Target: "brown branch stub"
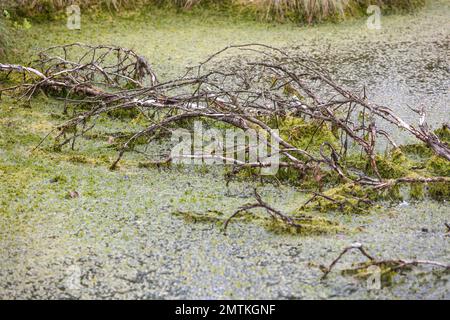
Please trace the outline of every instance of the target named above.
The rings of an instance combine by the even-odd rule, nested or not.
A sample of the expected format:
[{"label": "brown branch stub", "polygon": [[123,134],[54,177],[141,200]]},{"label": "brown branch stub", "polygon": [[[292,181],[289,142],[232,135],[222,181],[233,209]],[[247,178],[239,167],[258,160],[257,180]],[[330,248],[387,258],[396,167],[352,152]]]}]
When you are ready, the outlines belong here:
[{"label": "brown branch stub", "polygon": [[444,223],[444,224],[446,228],[446,232],[449,233],[450,233],[450,224],[448,223]]}]

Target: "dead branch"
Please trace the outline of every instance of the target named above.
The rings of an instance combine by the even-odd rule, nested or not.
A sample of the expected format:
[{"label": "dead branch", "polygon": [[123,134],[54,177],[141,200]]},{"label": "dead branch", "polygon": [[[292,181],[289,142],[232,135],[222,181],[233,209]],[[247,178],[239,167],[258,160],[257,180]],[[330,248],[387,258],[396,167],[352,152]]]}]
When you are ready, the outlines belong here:
[{"label": "dead branch", "polygon": [[257,202],[253,204],[249,204],[242,206],[229,217],[224,223],[223,229],[225,233],[229,223],[232,219],[238,215],[243,212],[247,212],[252,209],[257,208],[261,208],[265,209],[268,214],[274,219],[280,220],[288,225],[298,228],[302,228],[302,225],[295,222],[295,218],[292,218],[284,214],[280,211],[272,207],[262,200],[261,196],[258,193],[256,189],[254,189],[254,196]]},{"label": "dead branch", "polygon": [[[372,186],[376,189],[386,189],[396,185],[405,183],[409,184],[418,183],[426,183],[424,184],[433,183],[450,183],[450,177],[402,177],[404,178],[393,179],[387,180],[381,183],[377,183]],[[371,182],[367,182],[368,185]]]},{"label": "dead branch", "polygon": [[[388,107],[374,104],[367,100],[365,90],[362,96],[348,90],[331,79],[330,75],[314,61],[267,45],[253,44],[229,46],[213,54],[199,65],[192,67],[182,76],[163,82],[159,81],[146,59],[127,49],[110,46],[93,46],[75,43],[50,48],[39,53],[37,58],[30,67],[5,64],[0,64],[0,71],[8,77],[12,72],[24,75],[23,84],[8,88],[0,88],[0,92],[14,94],[19,91],[20,97],[29,99],[38,92],[43,91],[65,101],[65,111],[68,104],[80,103],[87,107],[56,128],[58,132],[55,140],[58,147],[69,145],[73,148],[77,139],[83,136],[96,125],[95,119],[118,110],[135,110],[146,119],[146,125],[124,142],[111,168],[115,169],[126,152],[139,151],[133,146],[138,139],[144,137],[150,141],[158,132],[166,130],[183,120],[207,118],[242,129],[255,128],[259,137],[269,137],[280,145],[281,167],[288,167],[303,171],[326,170],[331,174],[337,175],[341,180],[379,189],[385,189],[401,183],[422,183],[449,182],[449,177],[402,178],[388,181],[382,177],[377,167],[376,158],[379,145],[399,146],[390,134],[380,128],[386,123],[402,129],[427,145],[437,155],[450,161],[450,147],[431,131],[425,120],[424,107],[414,110],[420,117],[417,125],[405,122]],[[307,147],[300,148],[275,132],[276,126],[269,124],[271,119],[287,118],[319,123]],[[371,176],[364,173],[355,178],[342,164],[348,154],[359,149],[370,167]],[[318,150],[311,150],[310,144],[325,126],[334,130],[339,142],[337,146],[325,141]],[[241,54],[238,58],[220,60],[233,49]],[[264,167],[262,162],[246,164],[251,167]],[[353,143],[356,150],[348,150]],[[234,165],[244,166],[237,162],[230,162]],[[222,155],[215,155],[219,160]]]},{"label": "dead branch", "polygon": [[443,268],[446,270],[450,270],[450,264],[443,263],[429,260],[415,260],[393,259],[383,260],[377,259],[370,255],[361,243],[355,243],[350,246],[343,249],[343,250],[331,263],[328,267],[322,265],[321,269],[324,273],[321,279],[325,279],[332,270],[345,254],[353,250],[357,250],[364,256],[368,259],[368,263],[361,264],[355,268],[350,270],[355,271],[360,270],[366,268],[370,266],[380,266],[385,265],[390,267],[390,270],[396,270],[404,268],[409,266],[428,265]]}]

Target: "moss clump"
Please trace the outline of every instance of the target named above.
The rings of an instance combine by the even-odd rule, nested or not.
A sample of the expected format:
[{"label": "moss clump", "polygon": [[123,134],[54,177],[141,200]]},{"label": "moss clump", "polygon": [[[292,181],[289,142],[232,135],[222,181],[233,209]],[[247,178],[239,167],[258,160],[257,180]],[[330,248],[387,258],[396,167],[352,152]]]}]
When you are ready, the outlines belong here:
[{"label": "moss clump", "polygon": [[[404,153],[401,148],[395,148],[385,155],[377,154],[375,158],[376,165],[379,172],[382,178],[387,179],[393,179],[402,177],[408,174],[410,168],[412,164],[411,160]],[[349,155],[345,161],[345,164],[349,167],[355,168],[364,172],[369,175],[374,175],[375,173],[368,161],[366,157],[362,157],[358,155]]]},{"label": "moss clump", "polygon": [[424,197],[424,188],[423,184],[419,183],[414,183],[410,185],[410,195],[411,199],[420,200],[422,200]]},{"label": "moss clump", "polygon": [[433,156],[427,161],[426,166],[427,170],[431,173],[437,176],[450,176],[450,161],[447,160],[443,158],[437,156]]},{"label": "moss clump", "polygon": [[[427,170],[432,174],[438,176],[450,176],[450,161],[437,156],[433,156],[427,161],[426,166]],[[428,189],[428,193],[431,198],[439,201],[446,200],[450,200],[450,183],[440,182],[438,183],[434,183],[429,185],[427,189]]]},{"label": "moss clump", "polygon": [[321,212],[337,211],[345,214],[358,213],[368,213],[379,208],[381,206],[375,205],[376,201],[380,201],[384,200],[391,201],[397,201],[402,199],[400,192],[400,187],[397,185],[385,190],[379,190],[368,187],[364,187],[360,185],[352,183],[347,183],[327,190],[320,195],[316,195],[307,205],[300,209],[313,210],[317,210]]},{"label": "moss clump", "polygon": [[372,193],[358,185],[348,183],[325,191],[321,196],[317,196],[304,208],[318,210],[322,212],[335,211],[339,211],[343,213],[365,213],[372,206],[370,198],[373,198]]},{"label": "moss clump", "polygon": [[370,262],[365,262],[356,264],[354,269],[349,269],[341,271],[343,275],[348,275],[353,276],[361,280],[367,280],[369,277],[373,276],[375,271],[380,277],[380,282],[383,287],[387,287],[392,285],[394,281],[394,277],[399,273],[394,269],[398,266],[395,264],[391,264],[387,263],[374,265]]},{"label": "moss clump", "polygon": [[67,179],[64,175],[57,175],[55,176],[48,181],[51,183],[67,183],[68,180]]},{"label": "moss clump", "polygon": [[304,219],[300,219],[296,222],[299,226],[290,225],[282,221],[275,219],[265,219],[265,223],[263,225],[267,230],[273,232],[277,234],[290,234],[294,235],[298,234],[305,235],[332,234],[334,234],[347,231],[343,226],[342,226],[336,222],[320,217],[309,217]]},{"label": "moss clump", "polygon": [[163,163],[145,162],[139,162],[138,165],[139,168],[151,169],[152,168],[168,168],[172,167],[172,163],[170,162]]},{"label": "moss clump", "polygon": [[314,152],[318,152],[321,145],[325,142],[329,143],[334,147],[338,147],[338,139],[336,129],[331,127],[329,124],[314,120],[315,121],[309,121],[296,117],[285,117],[279,121],[278,128],[280,132],[280,136],[286,141],[298,148]]},{"label": "moss clump", "polygon": [[409,169],[410,163],[404,154],[399,148],[395,148],[387,156],[383,156],[377,155],[376,158],[376,162],[377,168],[382,178],[388,179],[392,179],[399,178],[406,175]]},{"label": "moss clump", "polygon": [[[328,219],[321,217],[300,217],[295,221],[299,226],[290,225],[280,219],[276,219],[254,212],[243,212],[232,219],[230,223],[238,221],[248,223],[258,224],[268,231],[278,234],[303,235],[307,234],[310,235],[330,233],[333,234],[346,231],[346,229],[337,223]],[[200,213],[196,212],[185,212],[177,211],[172,213],[174,216],[179,217],[190,223],[201,223],[214,224],[219,227],[223,227],[225,222],[230,216],[218,211],[209,211]]]},{"label": "moss clump", "polygon": [[205,213],[189,212],[176,211],[171,213],[178,218],[183,218],[185,221],[193,223],[208,223],[221,224],[225,219],[223,213],[216,211],[209,211]]},{"label": "moss clump", "polygon": [[440,182],[438,183],[434,183],[429,185],[428,188],[428,193],[431,198],[435,200],[441,201],[446,200],[444,201],[449,201],[450,199],[450,183]]},{"label": "moss clump", "polygon": [[90,159],[85,156],[81,155],[71,155],[73,156],[69,156],[67,160],[70,162],[75,163],[77,163],[86,164],[91,162]]},{"label": "moss clump", "polygon": [[285,181],[295,185],[299,184],[303,179],[304,177],[304,173],[294,168],[290,168],[289,167],[285,168],[279,168],[278,173],[277,171],[276,177],[281,181]]},{"label": "moss clump", "polygon": [[444,125],[440,128],[435,130],[434,132],[439,139],[444,142],[448,144],[450,144],[450,129],[449,125]]},{"label": "moss clump", "polygon": [[405,155],[410,156],[417,158],[417,157],[422,158],[429,157],[433,155],[433,151],[426,145],[423,143],[418,143],[416,144],[409,144],[403,145],[399,147],[400,149]]},{"label": "moss clump", "polygon": [[119,108],[121,109],[117,109],[107,112],[108,116],[118,119],[133,119],[135,122],[140,120],[140,115],[141,115],[140,111],[134,108],[127,108],[129,109],[123,108]]}]

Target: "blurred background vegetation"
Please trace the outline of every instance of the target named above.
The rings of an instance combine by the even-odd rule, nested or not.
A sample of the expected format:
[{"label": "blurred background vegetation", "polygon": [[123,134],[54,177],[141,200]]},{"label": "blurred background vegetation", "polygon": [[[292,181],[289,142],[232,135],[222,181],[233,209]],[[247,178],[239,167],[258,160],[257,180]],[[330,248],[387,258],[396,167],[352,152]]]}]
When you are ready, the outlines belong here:
[{"label": "blurred background vegetation", "polygon": [[0,0],[0,57],[5,55],[8,44],[8,34],[15,28],[28,28],[30,21],[34,22],[54,20],[65,17],[65,7],[74,4],[79,5],[83,11],[93,14],[101,13],[118,14],[122,12],[156,10],[164,9],[164,12],[185,13],[207,12],[214,15],[231,16],[238,19],[246,19],[278,23],[312,24],[326,21],[331,22],[337,22],[348,18],[362,16],[366,14],[367,7],[372,4],[378,5],[382,10],[383,14],[405,11],[411,11],[424,5],[426,0]]},{"label": "blurred background vegetation", "polygon": [[385,11],[409,10],[422,6],[426,0],[2,0],[3,7],[8,8],[16,14],[23,16],[52,16],[65,9],[68,5],[75,4],[79,5],[82,9],[97,10],[105,9],[113,11],[118,11],[122,9],[140,9],[151,6],[170,7],[181,10],[191,10],[195,8],[211,9],[236,14],[244,14],[258,19],[272,21],[290,21],[311,23],[319,21],[340,18],[357,15],[366,10],[369,5],[374,4],[378,5]]},{"label": "blurred background vegetation", "polygon": [[9,31],[8,33],[7,27],[5,22],[5,18],[2,16],[4,15],[0,15],[0,58],[2,58],[6,53],[5,49],[6,51],[8,36]]}]

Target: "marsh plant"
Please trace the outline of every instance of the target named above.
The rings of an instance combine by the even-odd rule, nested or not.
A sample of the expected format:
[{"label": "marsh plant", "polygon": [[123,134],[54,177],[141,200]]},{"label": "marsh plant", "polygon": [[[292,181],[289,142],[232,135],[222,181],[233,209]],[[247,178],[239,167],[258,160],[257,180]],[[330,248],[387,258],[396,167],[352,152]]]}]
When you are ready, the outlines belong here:
[{"label": "marsh plant", "polygon": [[65,10],[68,6],[77,5],[84,10],[95,11],[106,9],[113,13],[122,10],[133,10],[156,7],[170,8],[180,11],[203,9],[217,12],[243,16],[265,21],[292,21],[302,23],[311,23],[323,21],[332,21],[341,20],[349,17],[365,15],[369,6],[375,5],[385,12],[408,11],[424,5],[425,0],[400,0],[396,1],[390,0],[20,0],[14,1],[8,0],[2,3],[4,8],[12,9],[16,14],[24,16],[41,16],[52,17]]},{"label": "marsh plant", "polygon": [[0,57],[2,57],[6,55],[6,48],[8,44],[9,37],[8,36],[9,31],[6,24],[6,20],[9,15],[8,11],[5,10],[5,11],[0,14]]}]

